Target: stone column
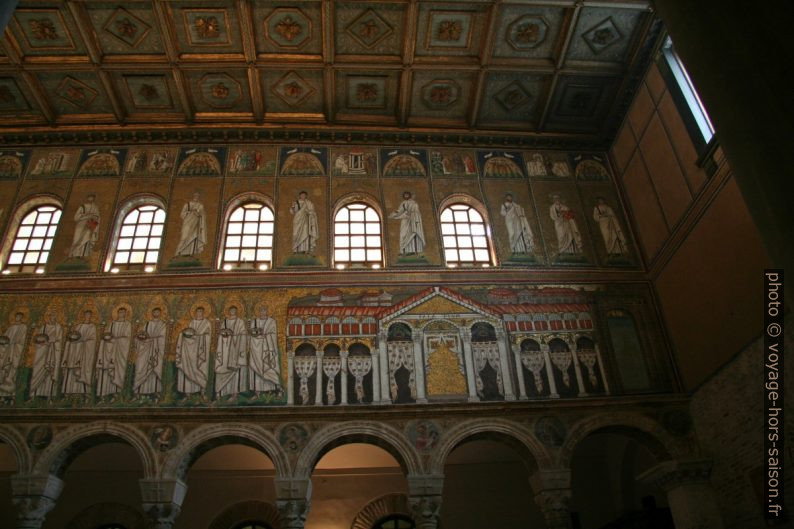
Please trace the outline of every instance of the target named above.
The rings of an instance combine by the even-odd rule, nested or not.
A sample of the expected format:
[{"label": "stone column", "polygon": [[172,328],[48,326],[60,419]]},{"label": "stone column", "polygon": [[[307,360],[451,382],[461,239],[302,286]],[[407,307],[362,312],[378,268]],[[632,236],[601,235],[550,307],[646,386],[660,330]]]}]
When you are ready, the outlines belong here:
[{"label": "stone column", "polygon": [[595,344],[594,346],[599,370],[601,374],[604,387],[605,394],[610,394],[610,390],[608,381],[605,370],[599,345]]},{"label": "stone column", "polygon": [[288,372],[287,405],[294,405],[294,352],[290,350],[287,352],[288,362]]},{"label": "stone column", "polygon": [[579,388],[579,396],[588,396],[583,383],[583,379],[577,353],[577,347],[575,342],[572,341],[568,343],[571,352],[573,365],[574,365],[575,373]]},{"label": "stone column", "polygon": [[711,469],[711,462],[704,460],[689,460],[685,461],[664,461],[639,476],[639,480],[649,483],[667,492],[668,504],[672,514],[676,529],[722,529],[724,525],[716,500],[715,494],[709,480]]},{"label": "stone column", "polygon": [[559,395],[557,391],[553,368],[550,356],[550,352],[548,344],[544,343],[540,344],[542,354],[543,353],[546,370],[549,383],[550,393],[550,397],[555,398],[559,398]]},{"label": "stone column", "polygon": [[535,495],[534,499],[545,519],[547,529],[572,529],[570,505],[571,495],[570,483],[571,475],[570,470],[538,470],[530,479],[530,483]]},{"label": "stone column", "polygon": [[388,353],[387,346],[387,330],[381,329],[378,335],[378,348],[380,360],[380,370],[381,390],[380,399],[381,403],[387,404],[392,402],[390,391],[390,379]]},{"label": "stone column", "polygon": [[516,400],[516,397],[513,386],[513,379],[509,367],[507,341],[507,335],[503,329],[497,327],[496,332],[497,344],[499,349],[503,383],[505,400]]},{"label": "stone column", "polygon": [[322,382],[323,367],[322,364],[324,355],[324,351],[316,351],[316,378],[315,405],[323,405],[322,398],[324,390]]},{"label": "stone column", "polygon": [[276,506],[278,510],[281,521],[281,527],[284,529],[303,529],[310,506],[311,488],[311,479],[287,479],[275,478],[276,496]]},{"label": "stone column", "polygon": [[427,403],[425,384],[425,365],[422,342],[423,342],[423,331],[414,328],[412,337],[414,348],[414,365],[415,373],[416,395],[416,403]]},{"label": "stone column", "polygon": [[527,397],[526,385],[523,374],[523,368],[521,359],[520,348],[520,344],[512,344],[512,347],[516,369],[516,373],[518,381],[519,391],[519,400],[525,400],[529,397]]},{"label": "stone column", "polygon": [[408,475],[408,506],[417,529],[436,529],[439,523],[443,484],[444,479],[443,475],[423,475],[415,476]]},{"label": "stone column", "polygon": [[12,501],[17,510],[17,529],[40,529],[48,512],[53,509],[63,488],[63,481],[51,474],[26,476],[20,475],[11,477]]},{"label": "stone column", "polygon": [[183,500],[187,491],[187,485],[179,479],[140,479],[139,483],[143,505],[143,509],[149,520],[149,529],[171,529],[180,513]]},{"label": "stone column", "polygon": [[468,391],[468,402],[476,402],[480,400],[476,391],[476,376],[471,345],[471,337],[467,329],[461,329],[459,334],[462,343]]},{"label": "stone column", "polygon": [[373,398],[373,404],[380,404],[380,393],[381,389],[380,378],[380,359],[378,351],[372,351],[371,356],[372,366]]},{"label": "stone column", "polygon": [[340,369],[341,375],[340,374],[341,396],[341,404],[344,405],[348,404],[347,382],[348,380],[348,350],[340,350],[341,365]]}]

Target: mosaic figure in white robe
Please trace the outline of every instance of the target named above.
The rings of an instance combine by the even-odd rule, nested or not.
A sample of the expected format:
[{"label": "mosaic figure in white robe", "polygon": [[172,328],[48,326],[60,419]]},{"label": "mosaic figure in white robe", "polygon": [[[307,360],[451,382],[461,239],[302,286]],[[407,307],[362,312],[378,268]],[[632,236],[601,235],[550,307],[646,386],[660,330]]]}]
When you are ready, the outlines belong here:
[{"label": "mosaic figure in white robe", "polygon": [[400,254],[404,255],[419,254],[423,252],[425,244],[425,237],[423,229],[423,225],[418,203],[412,197],[411,192],[405,191],[403,194],[403,201],[397,210],[389,215],[389,219],[400,219]]},{"label": "mosaic figure in white robe", "polygon": [[231,396],[248,390],[248,370],[247,361],[248,332],[243,319],[237,316],[237,308],[232,305],[229,309],[229,315],[222,320],[218,338],[215,365],[215,386],[218,396]]},{"label": "mosaic figure in white robe", "polygon": [[604,197],[597,197],[597,204],[594,208],[593,214],[594,220],[598,223],[606,248],[607,255],[623,255],[627,253],[627,249],[626,240],[616,216],[612,208],[607,205]]},{"label": "mosaic figure in white robe", "polygon": [[95,360],[97,336],[96,326],[92,321],[93,312],[86,310],[83,314],[84,318],[83,322],[75,326],[73,330],[67,334],[67,341],[64,351],[62,366],[62,391],[64,395],[77,394],[89,395],[91,390]]},{"label": "mosaic figure in white robe", "polygon": [[162,391],[162,372],[165,348],[167,327],[165,322],[160,319],[161,313],[161,308],[154,308],[151,313],[152,317],[137,334],[136,339],[135,373],[133,390],[136,395],[151,395]]},{"label": "mosaic figure in white robe", "polygon": [[10,325],[0,337],[0,396],[14,395],[16,374],[20,362],[23,355],[25,342],[27,333],[27,324],[23,322],[24,314],[18,311],[14,316],[14,323]]},{"label": "mosaic figure in white robe", "polygon": [[250,355],[249,359],[250,377],[250,389],[256,392],[276,390],[280,385],[276,321],[268,316],[267,308],[263,306],[259,310],[257,318],[251,320],[251,336],[249,342]]},{"label": "mosaic figure in white robe", "polygon": [[176,253],[177,256],[196,256],[202,252],[206,244],[206,216],[203,204],[200,201],[200,197],[199,193],[194,193],[191,200],[183,206],[181,213],[182,222],[180,239]]},{"label": "mosaic figure in white robe", "polygon": [[98,353],[96,366],[97,372],[97,397],[103,397],[115,394],[122,391],[129,358],[132,335],[132,327],[131,322],[127,320],[127,309],[119,308],[117,312],[117,318],[103,334]]},{"label": "mosaic figure in white robe", "polygon": [[207,366],[211,334],[211,326],[209,320],[205,319],[203,307],[196,307],[194,317],[187,328],[183,329],[178,338],[176,351],[177,391],[188,395],[203,392],[207,384]]},{"label": "mosaic figure in white robe", "polygon": [[94,193],[87,195],[85,203],[80,206],[74,216],[75,228],[72,244],[69,253],[69,257],[85,258],[89,257],[92,252],[94,247],[98,240],[98,229],[100,218],[99,209],[95,202],[96,196]]},{"label": "mosaic figure in white robe", "polygon": [[308,194],[304,191],[300,191],[298,199],[290,206],[290,211],[293,216],[293,240],[292,247],[294,253],[313,254],[317,244],[318,232],[317,215],[313,204],[308,198]]},{"label": "mosaic figure in white robe", "polygon": [[561,197],[556,194],[552,196],[553,202],[550,208],[550,216],[554,223],[558,246],[558,254],[581,254],[583,251],[582,239],[576,223],[573,211],[566,205],[561,202]]},{"label": "mosaic figure in white robe", "polygon": [[55,396],[58,389],[57,383],[58,371],[60,364],[62,349],[63,329],[57,318],[55,313],[50,313],[49,320],[34,332],[33,341],[35,347],[30,392],[32,397],[41,396],[50,398]]},{"label": "mosaic figure in white robe", "polygon": [[501,207],[501,215],[504,217],[511,249],[512,253],[517,254],[524,254],[531,253],[534,245],[534,238],[530,227],[522,207],[513,201],[513,195],[507,194]]}]

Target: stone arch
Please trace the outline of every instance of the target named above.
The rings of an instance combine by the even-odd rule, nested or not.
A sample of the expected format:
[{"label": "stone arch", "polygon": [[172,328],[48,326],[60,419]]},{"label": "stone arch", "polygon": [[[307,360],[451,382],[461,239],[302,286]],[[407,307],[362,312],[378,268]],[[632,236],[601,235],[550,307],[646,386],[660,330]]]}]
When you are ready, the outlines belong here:
[{"label": "stone arch", "polygon": [[227,508],[214,518],[208,529],[232,529],[242,522],[251,521],[259,521],[265,523],[274,529],[281,529],[279,512],[275,506],[266,502],[254,500],[238,502]]},{"label": "stone arch", "polygon": [[552,468],[552,458],[538,439],[522,426],[510,421],[499,419],[477,419],[460,423],[445,433],[431,456],[428,469],[428,473],[443,475],[445,463],[449,454],[459,445],[470,440],[486,439],[492,437],[508,442],[523,458],[528,470]]},{"label": "stone arch", "polygon": [[290,467],[288,458],[274,435],[260,427],[248,424],[236,424],[212,424],[201,426],[191,432],[180,441],[179,447],[170,454],[163,465],[162,476],[169,477],[184,478],[193,462],[208,451],[219,446],[230,444],[241,444],[257,449],[271,459],[274,465],[277,479],[290,476]]},{"label": "stone arch", "polygon": [[15,455],[18,474],[25,474],[30,472],[32,463],[32,457],[25,438],[17,430],[5,425],[0,425],[0,440],[10,446]]},{"label": "stone arch", "polygon": [[379,497],[371,501],[364,507],[360,510],[353,520],[350,529],[371,529],[377,521],[382,519],[387,516],[394,514],[401,514],[412,518],[408,503],[408,499],[405,494],[397,493],[391,493]]},{"label": "stone arch", "polygon": [[296,464],[295,478],[310,478],[316,463],[330,450],[348,443],[361,442],[375,445],[389,452],[398,462],[406,476],[422,474],[422,467],[419,455],[402,432],[381,423],[357,421],[329,425],[315,433],[302,451]]},{"label": "stone arch", "polygon": [[66,529],[94,529],[109,523],[116,523],[128,529],[146,529],[147,525],[147,521],[144,515],[137,509],[126,504],[111,502],[105,502],[92,505],[79,513],[67,524]]},{"label": "stone arch", "polygon": [[34,467],[34,473],[42,475],[49,473],[59,476],[63,474],[70,463],[81,453],[87,449],[97,445],[109,442],[120,441],[132,446],[137,452],[140,458],[145,479],[151,479],[156,477],[158,472],[157,457],[150,441],[144,433],[137,428],[113,422],[105,421],[74,426],[56,435],[51,443],[43,452]]},{"label": "stone arch", "polygon": [[573,455],[580,443],[589,436],[598,433],[613,433],[622,434],[634,439],[644,446],[660,461],[683,458],[692,454],[693,446],[685,440],[677,440],[663,428],[661,424],[651,418],[639,414],[627,413],[611,413],[590,416],[575,423],[571,428],[560,450],[558,458],[558,468],[570,468]]}]

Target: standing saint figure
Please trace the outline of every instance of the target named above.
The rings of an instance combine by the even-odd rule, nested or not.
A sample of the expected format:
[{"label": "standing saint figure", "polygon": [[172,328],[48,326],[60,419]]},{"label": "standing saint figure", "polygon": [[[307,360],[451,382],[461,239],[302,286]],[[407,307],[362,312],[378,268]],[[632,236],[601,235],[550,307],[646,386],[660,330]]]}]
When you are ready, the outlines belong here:
[{"label": "standing saint figure", "polygon": [[280,387],[277,341],[277,330],[275,320],[268,315],[267,306],[263,305],[259,309],[259,313],[257,317],[251,320],[251,336],[249,341],[250,353],[249,365],[250,371],[250,389],[256,392],[271,391]]},{"label": "standing saint figure", "polygon": [[84,318],[82,322],[76,325],[72,331],[67,334],[67,341],[64,353],[62,365],[63,371],[62,390],[63,394],[90,394],[94,367],[97,336],[96,325],[92,322],[93,312],[87,309],[83,314]]},{"label": "standing saint figure", "polygon": [[228,316],[221,321],[221,328],[219,332],[216,352],[215,367],[215,387],[218,396],[232,396],[248,389],[247,348],[248,333],[243,319],[237,316],[237,307],[231,305],[228,310]]},{"label": "standing saint figure", "polygon": [[307,192],[301,191],[297,199],[290,208],[290,211],[293,216],[293,253],[313,254],[316,246],[318,235],[317,215],[313,204],[308,198]]},{"label": "standing saint figure", "polygon": [[204,316],[204,308],[200,306],[195,309],[194,315],[187,328],[183,329],[178,338],[176,350],[177,386],[177,391],[186,394],[200,393],[205,390],[207,383],[207,374],[206,367],[208,359],[211,331],[210,323]]},{"label": "standing saint figure", "polygon": [[182,219],[181,234],[180,240],[176,252],[176,256],[194,256],[200,254],[203,250],[206,243],[206,217],[204,207],[200,200],[200,194],[196,192],[192,194],[192,199],[184,205],[180,215]]},{"label": "standing saint figure", "polygon": [[61,356],[63,333],[63,329],[57,318],[55,311],[51,311],[45,318],[44,324],[34,334],[33,340],[35,348],[30,391],[31,397],[42,396],[50,398],[55,396],[57,392],[57,379]]},{"label": "standing saint figure", "polygon": [[558,246],[558,254],[578,254],[582,253],[583,249],[582,239],[576,223],[573,211],[566,205],[562,203],[560,195],[554,194],[552,197],[553,202],[550,208],[550,216],[554,223]]},{"label": "standing saint figure", "polygon": [[95,202],[96,195],[93,193],[87,195],[85,203],[80,206],[74,216],[75,223],[75,228],[72,245],[69,252],[69,257],[85,258],[90,256],[94,246],[98,240],[98,229],[100,218],[99,209]]},{"label": "standing saint figure", "polygon": [[23,354],[27,330],[27,324],[23,322],[24,314],[21,312],[16,312],[14,316],[14,323],[8,327],[3,335],[0,335],[0,396],[14,395],[16,373]]},{"label": "standing saint figure", "polygon": [[403,200],[397,210],[389,215],[389,218],[401,220],[400,227],[400,255],[420,254],[424,251],[425,241],[422,220],[418,204],[412,197],[412,193],[406,190],[403,194]]},{"label": "standing saint figure", "polygon": [[532,253],[534,242],[534,238],[530,227],[525,215],[523,207],[514,202],[512,194],[505,194],[504,202],[501,207],[501,214],[505,219],[511,250],[513,254],[527,254]]},{"label": "standing saint figure", "polygon": [[147,321],[143,327],[136,336],[136,347],[135,370],[133,390],[136,395],[151,395],[162,391],[162,371],[166,339],[166,323],[160,319],[161,310],[158,306],[151,310],[151,319]]},{"label": "standing saint figure", "polygon": [[117,311],[116,321],[111,322],[110,329],[103,334],[96,363],[97,375],[97,397],[103,397],[115,394],[122,391],[129,357],[132,334],[132,324],[127,318],[127,309],[121,306]]},{"label": "standing saint figure", "polygon": [[627,253],[627,247],[626,240],[613,209],[607,205],[604,197],[596,197],[597,203],[593,211],[594,220],[598,223],[606,248],[607,255],[623,255]]}]

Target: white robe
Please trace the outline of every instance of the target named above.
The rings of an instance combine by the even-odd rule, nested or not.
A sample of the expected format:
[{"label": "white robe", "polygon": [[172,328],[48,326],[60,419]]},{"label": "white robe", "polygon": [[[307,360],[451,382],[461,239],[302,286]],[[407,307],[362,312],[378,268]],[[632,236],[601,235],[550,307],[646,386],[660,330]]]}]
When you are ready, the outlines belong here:
[{"label": "white robe", "polygon": [[293,215],[293,253],[313,253],[315,249],[318,235],[317,215],[312,202],[307,199],[303,200],[298,199],[290,208],[290,211]]},{"label": "white robe", "polygon": [[208,361],[211,329],[210,322],[206,319],[193,319],[188,326],[196,332],[192,338],[180,333],[177,343],[176,356],[177,380],[177,391],[187,394],[202,392],[207,386],[207,375],[206,366]]},{"label": "white robe", "polygon": [[15,323],[10,325],[3,335],[8,338],[9,342],[7,345],[0,345],[0,395],[14,395],[16,373],[23,354],[27,330],[27,325],[23,323]]},{"label": "white robe", "polygon": [[162,383],[161,378],[166,336],[166,323],[160,320],[152,320],[147,322],[143,329],[146,334],[146,339],[136,339],[136,350],[134,388],[134,392],[139,395],[153,394],[162,391]]},{"label": "white robe", "polygon": [[206,244],[206,217],[203,204],[197,201],[190,201],[184,205],[180,215],[183,221],[181,228],[181,236],[176,253],[177,256],[193,256],[201,254]]},{"label": "white robe", "polygon": [[531,253],[534,245],[534,238],[532,232],[525,215],[524,210],[521,206],[513,202],[504,202],[501,207],[501,214],[505,219],[511,250],[514,254],[524,254]]},{"label": "white robe", "polygon": [[93,323],[80,323],[73,330],[81,335],[76,341],[67,341],[62,364],[63,370],[62,390],[64,394],[89,394],[91,390],[97,338],[96,327]]},{"label": "white robe", "polygon": [[31,396],[55,397],[58,388],[56,384],[61,358],[63,327],[57,322],[53,324],[46,324],[39,328],[34,335],[41,334],[46,335],[45,343],[35,345],[35,350],[30,391]]},{"label": "white robe", "polygon": [[69,252],[69,257],[79,257],[84,258],[90,256],[94,246],[98,240],[98,225],[91,229],[89,226],[89,221],[94,221],[98,224],[100,218],[98,206],[94,203],[86,203],[79,207],[74,217],[76,223],[72,245]]},{"label": "white robe", "polygon": [[249,342],[250,346],[250,357],[249,364],[251,379],[250,389],[257,392],[273,390],[280,386],[276,324],[273,318],[269,317],[265,319],[257,318],[252,321],[252,327],[261,331],[258,336],[252,335]]},{"label": "white robe", "polygon": [[110,340],[102,340],[100,346],[96,364],[97,374],[97,396],[101,397],[120,392],[123,388],[129,356],[131,340],[131,321],[113,321],[108,331],[112,336]]},{"label": "white robe", "polygon": [[596,205],[593,212],[594,220],[598,223],[606,248],[607,255],[621,255],[626,253],[627,246],[625,237],[622,232],[616,216],[612,208],[606,205]]},{"label": "white robe", "polygon": [[582,239],[570,208],[561,203],[555,203],[550,206],[550,216],[554,223],[555,230],[558,244],[558,254],[580,254],[583,250]]},{"label": "white robe", "polygon": [[[243,319],[237,318],[225,318],[221,323],[221,332],[219,332],[215,365],[215,387],[218,396],[234,395],[248,389],[247,371],[247,357],[246,359],[248,333]],[[226,328],[231,332],[231,336],[224,336],[220,333]]]},{"label": "white robe", "polygon": [[422,220],[418,205],[416,201],[412,199],[403,200],[397,211],[391,214],[389,218],[401,220],[400,227],[400,254],[418,254],[423,252],[425,243]]}]

